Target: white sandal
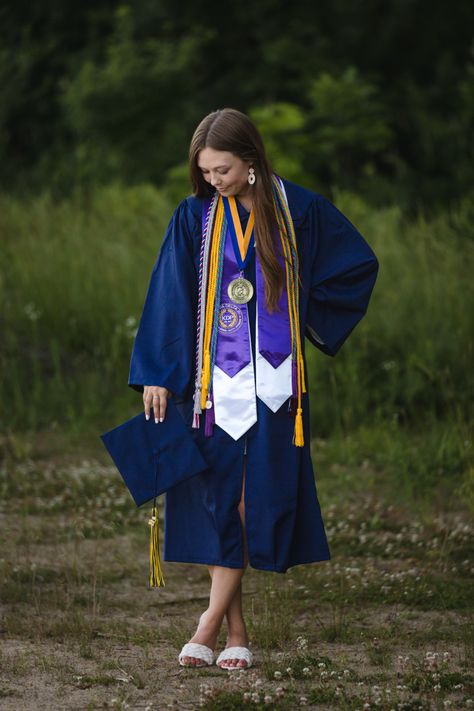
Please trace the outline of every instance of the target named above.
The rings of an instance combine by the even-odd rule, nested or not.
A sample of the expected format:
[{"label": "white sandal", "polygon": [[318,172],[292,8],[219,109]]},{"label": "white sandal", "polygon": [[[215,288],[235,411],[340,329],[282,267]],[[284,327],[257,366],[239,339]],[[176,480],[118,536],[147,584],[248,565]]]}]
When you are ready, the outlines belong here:
[{"label": "white sandal", "polygon": [[[180,665],[187,667],[198,667],[209,666],[214,663],[214,653],[208,646],[191,642],[184,645],[178,657]],[[182,661],[183,657],[193,657],[201,660],[205,662],[205,664],[187,664]]]},{"label": "white sandal", "polygon": [[[253,665],[253,656],[251,651],[245,647],[235,646],[226,648],[220,653],[216,661],[216,665],[223,669],[230,670],[235,670],[247,669]],[[219,663],[234,659],[244,659],[247,663],[246,667],[238,666],[226,666]]]}]

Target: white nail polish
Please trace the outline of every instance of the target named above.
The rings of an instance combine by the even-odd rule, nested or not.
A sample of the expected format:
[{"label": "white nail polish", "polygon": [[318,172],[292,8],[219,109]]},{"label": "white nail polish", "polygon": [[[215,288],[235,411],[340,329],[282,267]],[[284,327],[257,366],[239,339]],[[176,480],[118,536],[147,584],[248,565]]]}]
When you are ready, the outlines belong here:
[{"label": "white nail polish", "polygon": [[155,423],[158,424],[158,418],[155,418]]},{"label": "white nail polish", "polygon": [[164,418],[160,418],[160,423],[163,422]]},{"label": "white nail polish", "polygon": [[146,419],[147,421],[151,418],[150,417],[149,415],[146,415]]}]

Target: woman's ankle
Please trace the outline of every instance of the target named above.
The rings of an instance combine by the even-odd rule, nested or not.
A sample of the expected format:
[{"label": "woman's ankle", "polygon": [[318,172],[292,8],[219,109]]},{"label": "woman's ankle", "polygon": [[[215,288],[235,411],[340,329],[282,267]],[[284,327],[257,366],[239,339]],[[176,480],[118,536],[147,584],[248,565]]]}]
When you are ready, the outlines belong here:
[{"label": "woman's ankle", "polygon": [[199,621],[199,626],[214,627],[220,629],[223,621],[222,617],[216,615],[212,609],[208,608],[200,615]]},{"label": "woman's ankle", "polygon": [[246,635],[247,633],[245,622],[242,617],[239,619],[232,620],[227,619],[227,630],[228,636],[239,636]]}]

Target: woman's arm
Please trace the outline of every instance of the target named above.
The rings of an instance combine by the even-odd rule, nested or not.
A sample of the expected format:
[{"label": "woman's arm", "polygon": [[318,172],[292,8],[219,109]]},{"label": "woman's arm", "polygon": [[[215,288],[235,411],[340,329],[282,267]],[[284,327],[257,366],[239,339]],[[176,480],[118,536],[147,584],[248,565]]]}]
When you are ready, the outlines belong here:
[{"label": "woman's arm", "polygon": [[[133,349],[130,367],[129,386],[141,392],[145,386],[164,389],[185,399],[193,387],[197,299],[197,275],[194,260],[194,241],[199,238],[199,226],[185,199],[176,209],[169,223],[151,278]],[[158,402],[167,404],[157,391],[151,393],[151,405],[154,396],[158,395]],[[161,403],[158,407],[158,421],[161,413]],[[150,402],[150,391],[147,391],[147,402]]]},{"label": "woman's arm", "polygon": [[318,196],[312,208],[312,216],[313,230],[311,246],[311,275],[310,294],[306,324],[306,335],[314,345],[327,354],[335,355],[349,335],[366,312],[378,271],[378,262],[374,253],[363,237],[347,218],[331,203],[322,196]]}]

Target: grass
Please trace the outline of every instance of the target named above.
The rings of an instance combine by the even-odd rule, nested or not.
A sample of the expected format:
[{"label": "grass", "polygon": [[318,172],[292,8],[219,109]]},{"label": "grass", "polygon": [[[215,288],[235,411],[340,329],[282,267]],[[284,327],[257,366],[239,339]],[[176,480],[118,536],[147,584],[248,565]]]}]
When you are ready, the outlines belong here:
[{"label": "grass", "polygon": [[[245,613],[257,665],[246,673],[223,673],[216,668],[190,670],[177,667],[177,652],[190,635],[206,602],[209,576],[202,566],[165,564],[166,587],[157,591],[147,590],[147,510],[137,510],[124,495],[119,476],[107,467],[102,450],[91,448],[85,459],[76,458],[58,438],[48,444],[41,438],[32,438],[27,456],[5,456],[1,469],[3,535],[0,541],[0,598],[2,602],[1,698],[4,709],[28,708],[30,690],[34,688],[35,704],[56,708],[67,702],[71,708],[227,709],[262,708],[377,709],[469,709],[474,695],[474,648],[472,607],[474,568],[474,533],[466,508],[427,508],[415,516],[416,502],[395,504],[376,476],[365,491],[362,482],[369,469],[347,462],[331,468],[329,454],[334,444],[313,443],[324,455],[318,487],[333,559],[325,564],[295,567],[284,576],[249,569],[244,581]],[[225,644],[224,628],[217,648]]]}]

